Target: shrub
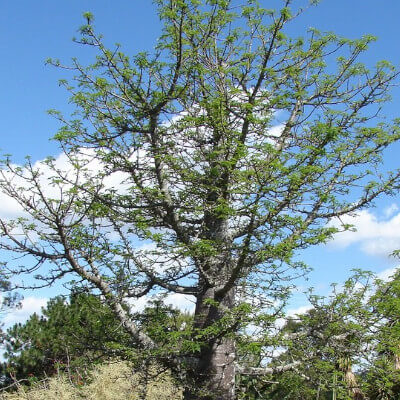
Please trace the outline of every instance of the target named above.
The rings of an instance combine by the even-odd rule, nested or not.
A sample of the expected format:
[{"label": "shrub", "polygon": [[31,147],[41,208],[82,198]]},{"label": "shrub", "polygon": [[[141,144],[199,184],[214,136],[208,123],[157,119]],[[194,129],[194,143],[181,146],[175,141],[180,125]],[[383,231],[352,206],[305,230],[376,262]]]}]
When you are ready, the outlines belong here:
[{"label": "shrub", "polygon": [[177,400],[182,398],[181,390],[174,383],[168,372],[159,371],[155,368],[151,368],[147,374],[135,372],[126,362],[110,362],[112,363],[102,364],[95,367],[90,382],[80,385],[74,384],[68,375],[62,374],[39,382],[28,387],[19,385],[17,390],[12,393],[3,392],[0,398],[2,400],[79,400],[83,399],[92,400]]}]

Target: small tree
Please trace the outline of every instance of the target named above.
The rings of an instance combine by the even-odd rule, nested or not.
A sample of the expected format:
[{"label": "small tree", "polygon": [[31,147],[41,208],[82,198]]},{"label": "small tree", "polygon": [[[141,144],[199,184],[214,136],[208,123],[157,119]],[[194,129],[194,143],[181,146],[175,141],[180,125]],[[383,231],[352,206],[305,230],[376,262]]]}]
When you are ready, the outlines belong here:
[{"label": "small tree", "polygon": [[[381,172],[383,151],[400,138],[399,120],[389,123],[380,120],[380,110],[398,73],[388,62],[381,62],[371,71],[357,60],[374,39],[368,35],[359,40],[348,40],[312,29],[300,38],[286,37],[286,28],[303,10],[291,7],[292,0],[283,0],[278,10],[264,9],[257,1],[211,0],[156,0],[164,30],[152,54],[140,53],[129,59],[118,47],[109,51],[93,28],[91,14],[86,14],[87,24],[81,28],[79,43],[99,50],[95,63],[84,68],[76,59],[68,68],[75,71],[74,84],[62,80],[78,110],[72,121],[55,112],[63,125],[57,136],[68,167],[61,168],[58,159],[17,167],[7,158],[2,162],[1,190],[19,202],[26,214],[16,221],[1,220],[1,249],[37,259],[38,278],[46,285],[70,274],[102,294],[127,331],[142,348],[142,354],[155,356],[183,379],[186,399],[235,399],[236,339],[249,323],[266,329],[282,306],[289,288],[289,278],[302,272],[294,257],[301,249],[327,241],[336,230],[326,224],[331,219],[366,207],[381,193],[390,193],[399,185],[399,172]],[[172,331],[163,347],[143,331],[140,320],[124,306],[126,300],[163,292],[194,296],[194,322],[190,329]],[[9,262],[9,268],[17,273],[29,270]],[[49,62],[63,68],[58,61]]]},{"label": "small tree", "polygon": [[16,324],[7,330],[5,343],[7,348],[4,356],[6,360],[1,366],[3,375],[2,380],[5,385],[16,379],[26,379],[32,376],[39,378],[50,376],[59,371],[67,371],[76,378],[92,368],[94,364],[114,357],[125,355],[124,348],[132,346],[130,338],[122,328],[120,323],[108,307],[95,296],[83,293],[73,293],[67,303],[63,297],[57,297],[49,301],[46,307],[42,309],[43,315],[33,314],[27,322]]},{"label": "small tree", "polygon": [[[280,353],[268,366],[270,374],[259,381],[258,385],[253,384],[245,391],[247,399],[265,398],[270,399],[333,399],[335,394],[337,398],[349,400],[362,400],[366,398],[362,390],[363,380],[359,374],[354,373],[353,366],[359,371],[366,366],[367,361],[371,362],[373,358],[372,354],[376,345],[376,336],[382,316],[376,315],[371,297],[375,289],[373,274],[366,272],[358,271],[339,288],[335,284],[329,297],[311,295],[310,302],[313,306],[308,312],[290,318],[279,332],[276,342],[280,344]],[[264,374],[267,369],[259,366],[254,371]],[[286,370],[280,365],[292,365],[291,370]],[[254,397],[255,392],[260,395]]]},{"label": "small tree", "polygon": [[[15,308],[20,306],[21,296],[17,293],[12,290],[12,285],[10,281],[8,276],[2,268],[0,271],[0,316],[2,316],[6,313]],[[0,343],[3,343],[5,336],[3,330],[3,324],[0,324]]]},{"label": "small tree", "polygon": [[400,277],[398,269],[388,282],[378,280],[376,290],[370,300],[377,323],[376,332],[374,336],[374,345],[370,365],[365,369],[366,383],[366,390],[369,398],[373,400],[378,399],[394,399],[398,398],[400,391],[400,319],[399,315],[400,307]]}]

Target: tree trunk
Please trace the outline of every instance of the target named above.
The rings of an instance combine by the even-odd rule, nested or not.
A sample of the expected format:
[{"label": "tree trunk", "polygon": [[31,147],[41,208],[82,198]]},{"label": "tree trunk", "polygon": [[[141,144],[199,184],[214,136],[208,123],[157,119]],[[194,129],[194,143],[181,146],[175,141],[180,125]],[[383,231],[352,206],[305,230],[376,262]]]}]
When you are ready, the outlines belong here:
[{"label": "tree trunk", "polygon": [[[184,400],[233,400],[236,398],[235,393],[235,341],[225,335],[230,332],[224,331],[207,342],[207,338],[204,339],[206,343],[202,347],[196,365],[188,374],[188,383],[184,395]],[[207,289],[202,296],[199,296],[196,307],[195,316],[195,327],[201,330],[210,326],[221,319],[226,311],[232,309],[234,302],[234,292],[230,291],[223,299],[214,299],[214,289]],[[206,300],[218,301],[218,305],[211,305],[203,302]]]},{"label": "tree trunk", "polygon": [[210,347],[202,351],[202,355],[196,367],[192,372],[188,380],[189,385],[185,389],[184,400],[235,400],[235,370],[234,366],[235,354],[235,348],[233,340],[224,338],[217,341]]},{"label": "tree trunk", "polygon": [[339,362],[339,367],[344,374],[344,380],[348,389],[350,397],[355,400],[364,400],[365,397],[358,384],[357,379],[355,375],[352,370],[352,366],[349,358],[345,358]]},{"label": "tree trunk", "polygon": [[350,368],[345,374],[345,380],[351,396],[354,400],[364,400],[365,398],[363,393],[359,387],[357,381],[356,377]]},{"label": "tree trunk", "polygon": [[394,356],[394,368],[396,371],[400,370],[400,356],[396,354]]}]

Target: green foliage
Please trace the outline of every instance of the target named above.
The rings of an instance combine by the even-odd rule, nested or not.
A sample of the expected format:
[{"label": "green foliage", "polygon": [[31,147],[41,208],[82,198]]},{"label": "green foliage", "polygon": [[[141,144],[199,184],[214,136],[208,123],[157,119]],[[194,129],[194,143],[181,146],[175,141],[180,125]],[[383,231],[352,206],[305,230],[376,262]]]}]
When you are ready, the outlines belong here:
[{"label": "green foliage", "polygon": [[[1,298],[0,309],[0,316],[5,313],[9,312],[10,309],[19,307],[21,298],[19,294],[11,290],[12,286],[8,276],[2,268],[4,267],[0,264],[0,294]],[[4,339],[4,333],[2,329],[2,325],[0,322],[0,343],[3,343]]]},{"label": "green foliage", "polygon": [[7,330],[5,361],[2,365],[3,383],[7,384],[11,379],[22,379],[34,377],[39,379],[67,369],[71,371],[84,371],[91,368],[95,364],[114,356],[122,355],[123,346],[130,346],[130,341],[128,335],[124,333],[114,315],[108,307],[95,296],[83,293],[76,293],[71,295],[68,304],[63,297],[52,298],[42,311],[44,315],[33,314],[27,322],[17,324]]},{"label": "green foliage", "polygon": [[365,371],[366,377],[365,389],[370,399],[375,400],[381,399],[388,400],[393,400],[398,398],[400,391],[400,277],[398,269],[388,282],[377,280],[377,289],[370,300],[374,308],[374,315],[376,319],[378,327],[375,334],[375,357],[372,358],[371,363]]},{"label": "green foliage", "polygon": [[[256,377],[245,374],[240,376],[237,383],[240,390],[239,398],[246,399],[318,399],[331,400],[334,393],[338,399],[350,399],[393,400],[398,398],[400,389],[399,312],[397,305],[400,297],[399,275],[398,271],[387,281],[381,281],[369,272],[357,271],[340,288],[334,285],[332,293],[328,298],[312,296],[311,301],[313,307],[306,313],[288,319],[282,329],[278,330],[276,341],[270,338],[269,347],[277,346],[280,350],[280,355],[267,363],[269,373]],[[259,367],[266,362],[266,340],[263,347],[258,341],[240,348],[248,353],[243,361],[251,367]],[[279,371],[279,366],[296,363],[290,370]]]},{"label": "green foliage", "polygon": [[5,273],[2,269],[3,265],[0,265],[0,289],[1,299],[0,312],[5,312],[12,307],[18,307],[21,296],[11,290],[12,286],[9,279],[9,275]]},{"label": "green foliage", "polygon": [[[161,301],[155,301],[150,305],[138,316],[140,323],[148,334],[157,344],[158,351],[155,352],[160,356],[163,357],[173,354],[185,353],[194,351],[193,346],[192,334],[193,330],[193,316],[182,312],[169,306],[165,306]],[[144,360],[143,354],[139,354],[136,358],[136,362],[140,362]]]},{"label": "green foliage", "polygon": [[[97,56],[87,67],[74,58],[68,68],[75,72],[73,80],[59,82],[69,91],[76,110],[70,118],[52,111],[62,125],[56,136],[69,164],[64,171],[53,158],[37,164],[28,159],[25,166],[17,167],[7,156],[0,165],[0,189],[21,204],[27,216],[13,221],[0,221],[0,249],[17,256],[7,264],[14,273],[27,273],[20,256],[37,259],[37,285],[50,285],[68,275],[102,295],[132,341],[148,357],[155,357],[186,381],[189,398],[229,397],[234,379],[235,339],[245,334],[247,326],[267,329],[257,350],[279,340],[271,337],[272,322],[282,311],[292,286],[291,279],[308,271],[304,264],[296,261],[301,250],[328,241],[337,230],[328,224],[331,220],[369,206],[380,194],[394,194],[400,186],[400,170],[388,171],[382,154],[400,139],[400,120],[386,121],[381,112],[399,72],[385,60],[372,68],[359,62],[374,36],[351,40],[310,28],[300,37],[289,37],[287,26],[312,1],[284,2],[276,10],[264,9],[259,1],[207,0],[156,0],[163,31],[152,52],[143,51],[129,58],[118,45],[110,50],[95,30],[88,12],[77,43],[97,49]],[[342,293],[335,293],[334,300],[321,304],[314,298],[314,310],[300,319],[298,330],[314,329],[319,335],[307,336],[300,342],[288,341],[289,352],[276,360],[282,362],[310,355],[325,382],[347,376],[343,366],[353,360],[366,333],[362,323],[371,313],[362,303],[364,292],[348,281]],[[172,310],[156,304],[148,314],[156,322],[149,324],[145,317],[128,311],[127,299],[136,302],[145,296],[166,293],[191,296],[196,304],[194,319],[185,329]],[[329,339],[346,335],[346,345],[338,343]],[[44,322],[36,317],[31,326],[41,327]],[[309,373],[315,388],[316,369]],[[216,380],[224,378],[225,386],[222,390]],[[57,67],[64,67],[58,60],[48,62]]]}]

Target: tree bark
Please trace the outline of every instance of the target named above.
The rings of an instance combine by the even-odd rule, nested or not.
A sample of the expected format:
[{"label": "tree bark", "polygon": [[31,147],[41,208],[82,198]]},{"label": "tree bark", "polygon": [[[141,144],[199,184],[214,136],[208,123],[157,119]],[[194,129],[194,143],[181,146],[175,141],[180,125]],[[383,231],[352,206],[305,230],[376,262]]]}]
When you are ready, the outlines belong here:
[{"label": "tree bark", "polygon": [[[201,350],[195,366],[188,374],[188,382],[184,394],[184,400],[232,400],[236,399],[235,390],[235,343],[233,339],[226,336],[226,330],[210,341],[204,340],[205,343]],[[234,305],[234,292],[230,291],[221,299],[215,299],[214,290],[209,287],[198,299],[195,314],[195,326],[201,330],[211,326],[211,325],[220,321],[224,314],[224,311],[231,310]],[[218,305],[211,305],[207,303],[206,299],[214,301],[218,301]]]},{"label": "tree bark", "polygon": [[366,399],[358,384],[357,379],[355,375],[352,370],[352,367],[350,359],[346,358],[343,360],[341,360],[341,364],[340,368],[343,373],[344,371],[344,380],[347,386],[349,393],[350,396],[355,400],[362,400]]},{"label": "tree bark", "polygon": [[202,356],[199,360],[197,367],[193,371],[188,380],[189,384],[185,389],[184,396],[185,400],[235,400],[235,369],[234,365],[235,355],[235,350],[234,341],[230,339],[222,338],[202,352]]},{"label": "tree bark", "polygon": [[400,370],[400,356],[396,354],[394,356],[394,368],[396,371]]},{"label": "tree bark", "polygon": [[364,400],[365,398],[363,393],[359,387],[357,381],[356,377],[350,368],[345,374],[345,381],[348,387],[349,391],[349,393],[354,400]]}]

